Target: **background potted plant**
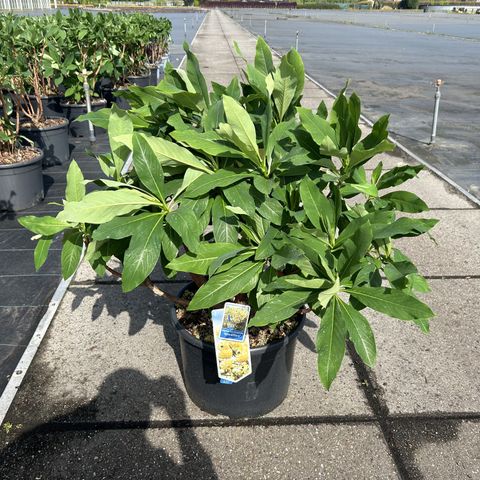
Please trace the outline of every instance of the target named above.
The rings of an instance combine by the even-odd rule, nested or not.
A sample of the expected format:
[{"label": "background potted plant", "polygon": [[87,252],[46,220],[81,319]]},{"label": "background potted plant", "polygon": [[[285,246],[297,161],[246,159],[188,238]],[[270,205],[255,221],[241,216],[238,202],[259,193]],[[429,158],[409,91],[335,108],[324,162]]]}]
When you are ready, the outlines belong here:
[{"label": "background potted plant", "polygon": [[57,86],[62,82],[63,78],[59,69],[54,67],[59,64],[53,60],[61,50],[65,33],[57,24],[46,17],[38,19],[28,17],[19,24],[19,28],[12,37],[11,45],[7,52],[10,61],[14,67],[15,73],[12,80],[16,94],[14,98],[18,109],[22,117],[20,127],[20,134],[44,151],[44,166],[61,164],[69,159],[68,121],[55,110],[60,107],[58,103],[59,96]]},{"label": "background potted plant", "polygon": [[107,54],[109,47],[107,30],[109,25],[105,21],[104,15],[76,10],[71,10],[68,16],[64,21],[65,25],[66,37],[64,47],[63,68],[67,73],[62,80],[65,88],[64,99],[61,105],[66,117],[70,122],[70,134],[75,137],[89,136],[88,123],[76,121],[80,115],[87,113],[86,87],[90,93],[91,110],[96,111],[106,106],[106,101],[98,96],[95,87],[98,80],[104,74],[108,75],[113,69]]},{"label": "background potted plant", "polygon": [[11,78],[7,70],[9,66],[0,53],[0,104],[1,108],[0,123],[0,211],[17,211],[25,209],[34,205],[43,198],[43,186],[42,167],[43,153],[39,150],[30,146],[21,146],[19,136],[20,115],[19,111],[14,109],[12,97],[3,92],[11,88]]},{"label": "background potted plant", "polygon": [[[320,320],[317,341],[319,379],[328,389],[340,368],[348,340],[366,364],[373,367],[376,355],[375,339],[363,310],[366,306],[392,317],[415,322],[425,332],[433,312],[415,296],[415,291],[426,291],[428,286],[411,261],[392,244],[395,238],[419,235],[429,230],[437,221],[404,216],[428,209],[416,195],[405,191],[381,192],[414,177],[420,168],[407,166],[383,172],[381,161],[368,178],[364,165],[377,154],[394,148],[387,138],[388,117],[382,117],[364,139],[359,128],[360,100],[341,91],[330,112],[322,102],[315,113],[300,106],[305,74],[300,56],[292,49],[275,68],[268,46],[259,38],[254,63],[245,65],[245,82],[240,84],[235,77],[227,87],[215,83],[210,94],[195,57],[188,49],[186,71],[169,69],[150,100],[151,110],[142,122],[139,110],[128,113],[113,107],[108,122],[111,155],[98,157],[108,180],[95,180],[100,190],[85,195],[84,178],[75,162],[70,166],[64,209],[55,217],[23,217],[20,222],[47,242],[58,232],[64,231],[63,275],[71,276],[80,260],[83,243],[87,245],[86,258],[100,276],[107,271],[121,278],[125,293],[142,284],[176,304],[171,320],[179,332],[185,385],[192,400],[207,411],[232,416],[256,416],[275,408],[287,394],[296,335],[302,327],[305,314],[312,310]],[[210,312],[228,300],[250,305],[252,311],[249,326],[253,373],[234,385],[222,385],[216,376]],[[176,297],[163,291],[148,278],[158,263],[170,277],[180,271],[190,273],[193,282]],[[169,118],[160,128],[148,122],[151,114]],[[46,259],[47,248],[36,253],[37,266]],[[113,256],[122,267],[114,269],[109,262]]]}]

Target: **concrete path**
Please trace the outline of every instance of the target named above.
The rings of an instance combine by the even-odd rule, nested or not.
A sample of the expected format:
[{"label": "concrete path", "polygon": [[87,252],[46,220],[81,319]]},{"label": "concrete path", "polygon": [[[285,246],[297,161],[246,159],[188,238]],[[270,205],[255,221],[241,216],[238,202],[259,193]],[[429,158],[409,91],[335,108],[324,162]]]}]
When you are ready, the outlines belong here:
[{"label": "concrete path", "polygon": [[[317,320],[311,317],[298,343],[290,392],[284,404],[264,418],[240,421],[208,415],[197,408],[186,395],[178,363],[179,357],[177,337],[168,320],[169,305],[143,289],[124,295],[114,278],[97,279],[87,265],[81,266],[19,391],[0,433],[0,479],[89,479],[93,478],[118,479],[229,479],[233,478],[262,479],[468,479],[480,477],[480,383],[478,375],[479,345],[476,308],[480,290],[480,211],[427,171],[410,186],[432,206],[431,216],[441,220],[433,233],[437,244],[426,238],[416,242],[402,241],[402,246],[431,280],[432,292],[427,299],[438,314],[427,337],[414,327],[370,313],[379,349],[378,366],[371,372],[354,356],[345,358],[339,377],[328,394],[322,388],[316,375],[314,342]],[[234,39],[248,58],[253,58],[255,39],[219,11],[210,11],[193,47],[209,80],[225,83],[241,72],[242,64],[231,49]],[[306,90],[306,103],[313,108],[326,95],[309,81]],[[158,271],[153,278],[175,292],[182,284],[182,278],[168,284]],[[396,154],[383,157],[389,167],[409,160]]]}]

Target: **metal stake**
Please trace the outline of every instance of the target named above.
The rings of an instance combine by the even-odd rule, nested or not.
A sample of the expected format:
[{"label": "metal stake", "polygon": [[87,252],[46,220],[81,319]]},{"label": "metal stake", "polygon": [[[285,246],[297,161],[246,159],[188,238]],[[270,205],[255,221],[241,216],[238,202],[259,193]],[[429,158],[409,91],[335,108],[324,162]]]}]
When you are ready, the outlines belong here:
[{"label": "metal stake", "polygon": [[299,31],[296,31],[296,35],[295,48],[298,53],[299,36]]},{"label": "metal stake", "polygon": [[186,41],[187,35],[187,20],[188,19],[184,18],[184,37]]},{"label": "metal stake", "polygon": [[[91,103],[89,87],[88,82],[85,80],[83,84],[86,100],[87,112],[90,113],[91,111]],[[88,125],[90,137],[89,136],[89,141],[93,144],[96,140],[95,133],[93,124],[89,119],[88,121]]]},{"label": "metal stake", "polygon": [[434,110],[433,117],[432,130],[431,135],[430,144],[434,144],[435,143],[437,127],[438,116],[439,110],[439,106],[441,95],[440,88],[443,83],[442,79],[438,79],[435,83],[435,90],[436,88],[434,99],[435,97],[434,104]]},{"label": "metal stake", "polygon": [[264,25],[264,37],[266,40],[267,36],[267,20],[265,20]]}]

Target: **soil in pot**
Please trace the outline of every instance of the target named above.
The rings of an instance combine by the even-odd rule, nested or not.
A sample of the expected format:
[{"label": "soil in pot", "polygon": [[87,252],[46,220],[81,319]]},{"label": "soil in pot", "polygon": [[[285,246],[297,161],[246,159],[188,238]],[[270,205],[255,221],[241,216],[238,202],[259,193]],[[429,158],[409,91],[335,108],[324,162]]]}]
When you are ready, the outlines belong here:
[{"label": "soil in pot", "polygon": [[[62,103],[61,105],[65,115],[65,117],[70,121],[69,130],[70,135],[74,137],[89,137],[90,133],[88,123],[87,121],[78,122],[76,120],[79,116],[87,113],[87,108],[86,104]],[[92,111],[97,111],[106,107],[106,100],[102,99],[93,99],[91,106]],[[94,127],[95,133],[97,135],[105,132],[105,130],[98,127]]]},{"label": "soil in pot", "polygon": [[[46,96],[42,96],[41,100],[43,108],[43,115],[48,118],[49,117],[63,117],[64,115],[63,109],[60,105],[61,100],[63,99],[63,95],[50,95]],[[34,95],[29,95],[30,100],[35,108],[36,106],[36,99]]]},{"label": "soil in pot", "polygon": [[36,148],[30,147],[24,147],[16,150],[13,154],[4,152],[0,152],[0,210],[5,211],[19,211],[33,206],[44,198],[42,168],[43,152]]},{"label": "soil in pot", "polygon": [[130,84],[135,85],[141,87],[146,87],[150,85],[150,74],[145,74],[147,75],[137,76],[129,76],[128,75],[127,80]]},{"label": "soil in pot", "polygon": [[[209,309],[198,312],[186,312],[184,308],[171,309],[171,318],[179,337],[183,376],[187,392],[194,403],[203,410],[212,414],[222,414],[233,418],[262,416],[281,404],[288,393],[293,363],[296,339],[305,322],[305,315],[299,315],[274,328],[249,328],[249,337],[251,350],[252,374],[233,384],[222,384],[218,378],[215,351],[213,344],[213,333]],[[180,295],[187,298],[193,294],[185,289]]]},{"label": "soil in pot", "polygon": [[20,129],[20,135],[21,135],[34,143],[36,147],[40,148],[44,152],[43,166],[47,167],[55,165],[60,165],[69,160],[70,150],[68,136],[68,119],[57,117],[55,118],[48,118],[40,125],[35,126],[29,122],[23,122]]}]

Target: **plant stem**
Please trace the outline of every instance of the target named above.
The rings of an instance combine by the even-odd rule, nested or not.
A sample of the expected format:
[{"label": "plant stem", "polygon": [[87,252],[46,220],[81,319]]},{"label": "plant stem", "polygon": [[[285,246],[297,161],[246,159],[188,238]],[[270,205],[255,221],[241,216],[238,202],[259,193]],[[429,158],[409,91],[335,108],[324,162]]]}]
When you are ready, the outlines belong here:
[{"label": "plant stem", "polygon": [[[158,287],[148,278],[143,282],[143,285],[151,290],[155,295],[166,298],[172,302],[172,303],[184,306],[188,306],[190,301],[183,299],[179,298],[166,292],[162,290]],[[117,271],[106,265],[106,270],[116,277],[118,278],[122,278],[122,273]]]}]

